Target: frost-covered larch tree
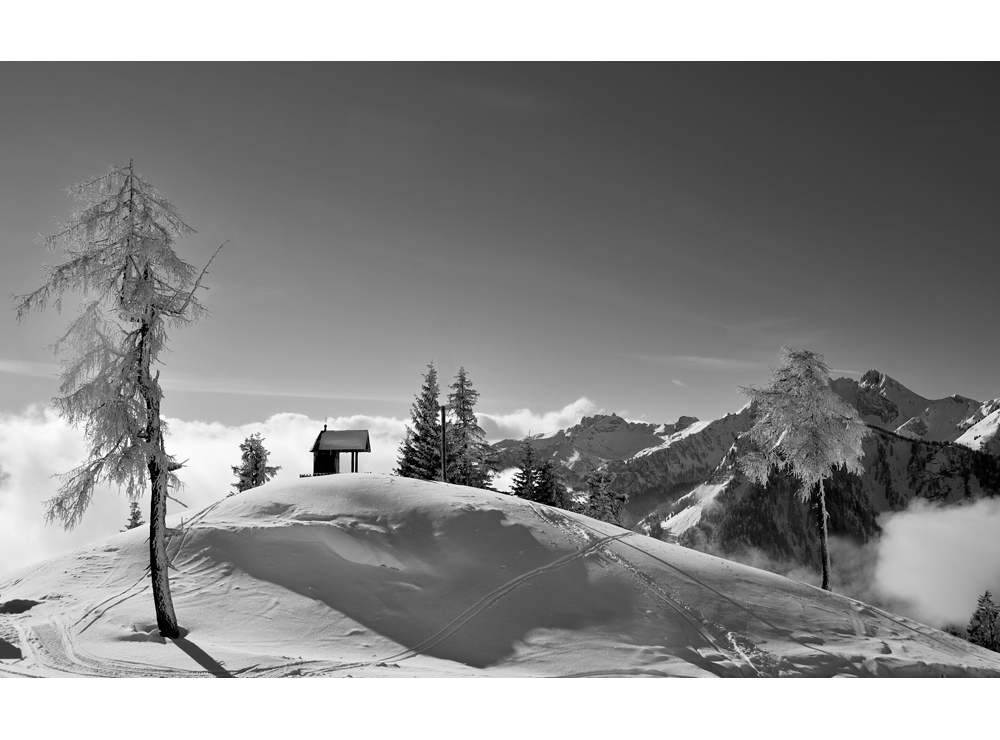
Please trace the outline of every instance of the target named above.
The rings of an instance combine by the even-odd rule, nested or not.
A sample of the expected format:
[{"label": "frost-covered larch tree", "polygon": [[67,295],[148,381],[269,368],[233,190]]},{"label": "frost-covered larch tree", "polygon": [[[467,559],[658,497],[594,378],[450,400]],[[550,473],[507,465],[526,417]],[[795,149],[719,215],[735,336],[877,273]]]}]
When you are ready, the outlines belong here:
[{"label": "frost-covered larch tree", "polygon": [[870,431],[855,409],[842,400],[831,388],[828,367],[820,353],[784,347],[781,351],[781,366],[772,370],[770,384],[764,388],[740,387],[740,391],[752,399],[755,422],[746,435],[755,447],[740,457],[739,466],[751,481],[765,485],[772,469],[787,471],[800,482],[798,496],[804,503],[815,490],[817,505],[817,523],[820,540],[822,567],[822,589],[830,590],[830,563],[824,481],[831,477],[835,467],[844,467],[848,472],[862,474],[863,440]]},{"label": "frost-covered larch tree", "polygon": [[474,409],[480,394],[473,387],[464,368],[460,367],[448,394],[448,408],[453,420],[449,425],[447,434],[448,470],[448,481],[461,485],[480,488],[487,487],[496,471],[490,447],[486,441],[486,434],[479,425]]},{"label": "frost-covered larch tree", "polygon": [[174,252],[174,240],[194,233],[171,203],[135,173],[131,160],[128,167],[112,167],[107,173],[68,189],[83,205],[43,243],[51,250],[62,250],[66,258],[61,264],[46,267],[48,282],[30,294],[16,297],[17,320],[52,303],[59,310],[66,291],[77,292],[84,298],[77,317],[54,346],[62,367],[60,395],[52,402],[69,425],[83,428],[90,452],[83,464],[61,476],[62,484],[56,496],[46,502],[48,521],[60,521],[67,530],[79,524],[99,483],[108,482],[125,488],[130,503],[139,500],[148,484],[150,491],[150,568],[155,611],[161,636],[175,638],[180,636],[169,587],[165,518],[169,487],[180,484],[174,472],[183,466],[164,450],[165,425],[160,414],[162,395],[158,372],[152,369],[165,345],[167,326],[183,327],[207,313],[195,295],[208,266],[200,274]]},{"label": "frost-covered larch tree", "polygon": [[246,438],[240,445],[241,455],[241,465],[231,466],[233,473],[239,480],[231,486],[239,493],[262,485],[272,479],[281,468],[277,466],[268,466],[269,451],[264,447],[260,433],[256,433]]},{"label": "frost-covered larch tree", "polygon": [[439,418],[440,408],[438,401],[440,392],[435,367],[430,363],[420,392],[416,397],[411,409],[411,425],[407,427],[407,433],[400,447],[395,474],[400,476],[428,480],[440,480],[441,472],[441,456],[440,443],[441,427]]}]

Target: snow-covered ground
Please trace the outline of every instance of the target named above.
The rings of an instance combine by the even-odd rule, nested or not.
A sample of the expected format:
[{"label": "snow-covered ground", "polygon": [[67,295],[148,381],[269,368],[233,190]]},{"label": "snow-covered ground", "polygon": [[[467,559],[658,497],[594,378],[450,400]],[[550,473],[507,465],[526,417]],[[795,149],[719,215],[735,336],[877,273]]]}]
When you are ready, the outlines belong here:
[{"label": "snow-covered ground", "polygon": [[173,596],[185,637],[175,641],[161,639],[155,627],[146,566],[148,552],[144,528],[122,533],[72,553],[5,576],[0,583],[0,612],[0,634],[7,645],[21,650],[24,658],[0,660],[0,675],[41,676],[667,676],[1000,675],[1000,656],[908,619],[779,576],[652,539],[577,515],[488,491],[373,474],[354,474],[276,482],[218,502],[197,513],[170,517]]}]

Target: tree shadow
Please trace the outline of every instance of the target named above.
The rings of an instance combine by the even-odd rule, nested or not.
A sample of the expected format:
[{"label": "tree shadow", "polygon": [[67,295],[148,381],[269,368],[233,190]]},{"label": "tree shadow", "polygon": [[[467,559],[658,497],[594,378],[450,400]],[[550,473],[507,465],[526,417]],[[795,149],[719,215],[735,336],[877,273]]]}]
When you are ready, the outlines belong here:
[{"label": "tree shadow", "polygon": [[22,653],[19,647],[0,637],[0,660],[21,660],[23,657]]},{"label": "tree shadow", "polygon": [[213,658],[201,648],[184,637],[172,638],[172,642],[177,646],[203,668],[214,676],[220,678],[234,678],[234,676],[220,663]]},{"label": "tree shadow", "polygon": [[248,574],[318,601],[408,648],[427,655],[479,667],[491,666],[515,653],[517,644],[533,629],[580,629],[587,626],[610,625],[630,615],[636,593],[627,585],[589,571],[584,557],[573,558],[574,551],[543,546],[524,525],[508,522],[502,511],[459,511],[451,519],[438,523],[416,510],[388,527],[385,522],[361,522],[358,526],[304,525],[203,533],[199,547],[221,562],[229,561]]}]

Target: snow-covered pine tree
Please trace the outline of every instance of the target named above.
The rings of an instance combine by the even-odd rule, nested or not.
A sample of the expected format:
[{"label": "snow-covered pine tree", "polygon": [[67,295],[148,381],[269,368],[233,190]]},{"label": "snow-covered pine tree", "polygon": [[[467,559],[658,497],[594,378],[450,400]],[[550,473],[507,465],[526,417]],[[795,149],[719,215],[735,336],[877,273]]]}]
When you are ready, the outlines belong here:
[{"label": "snow-covered pine tree", "polygon": [[267,466],[269,452],[264,446],[260,433],[256,433],[246,438],[240,445],[241,454],[241,464],[237,466],[231,466],[232,472],[238,478],[238,482],[230,485],[237,490],[231,496],[262,485],[270,480],[280,470],[280,466]]},{"label": "snow-covered pine tree", "polygon": [[529,500],[535,500],[536,478],[536,469],[535,452],[530,434],[523,438],[521,448],[521,464],[512,481],[511,494]]},{"label": "snow-covered pine tree", "polygon": [[822,589],[830,590],[830,562],[824,480],[832,476],[833,468],[843,466],[848,472],[862,474],[862,439],[871,432],[854,409],[837,396],[830,386],[829,369],[821,354],[782,346],[780,366],[771,372],[771,381],[767,387],[739,387],[742,393],[750,397],[754,405],[754,424],[746,434],[755,447],[739,459],[739,466],[751,481],[765,485],[772,469],[785,470],[800,481],[799,498],[807,502],[815,490],[815,495],[822,564]]},{"label": "snow-covered pine tree", "polygon": [[568,490],[562,482],[554,465],[550,459],[545,459],[537,468],[535,479],[534,501],[568,510],[573,510],[573,503]]},{"label": "snow-covered pine tree", "polygon": [[119,532],[124,532],[141,526],[145,523],[142,516],[141,509],[137,500],[130,500],[129,519],[124,528]]},{"label": "snow-covered pine tree", "polygon": [[471,487],[486,488],[496,472],[492,451],[486,440],[486,434],[479,425],[474,409],[480,394],[473,387],[464,368],[460,367],[448,394],[448,409],[452,418],[447,430],[448,476],[449,482]]},{"label": "snow-covered pine tree", "polygon": [[439,387],[435,368],[431,362],[425,375],[420,394],[416,396],[411,409],[411,426],[407,426],[407,434],[400,447],[395,474],[400,476],[428,480],[441,480],[440,422]]},{"label": "snow-covered pine tree", "polygon": [[180,485],[174,471],[183,466],[164,450],[166,426],[159,414],[162,396],[158,372],[151,369],[165,345],[167,324],[180,328],[207,313],[195,295],[215,253],[200,274],[174,252],[174,239],[195,233],[169,201],[135,173],[131,160],[128,167],[113,167],[107,173],[70,188],[70,193],[83,202],[70,221],[61,223],[58,231],[43,241],[50,250],[62,249],[67,258],[62,264],[46,267],[48,282],[30,294],[16,298],[17,320],[52,303],[59,310],[65,291],[79,292],[85,299],[78,316],[54,346],[62,365],[60,396],[52,401],[62,417],[72,426],[82,426],[89,446],[88,460],[63,475],[58,495],[47,501],[47,521],[59,520],[67,530],[77,526],[89,505],[98,482],[109,482],[125,488],[130,501],[138,500],[148,481],[151,493],[150,542],[150,573],[158,627],[162,637],[180,637],[169,587],[165,521],[168,487]]},{"label": "snow-covered pine tree", "polygon": [[622,492],[615,492],[611,486],[616,476],[605,469],[601,468],[590,472],[585,479],[588,491],[588,499],[584,513],[592,518],[619,526],[623,525],[624,507],[628,500],[627,494]]},{"label": "snow-covered pine tree", "polygon": [[978,600],[977,607],[971,618],[966,631],[968,641],[985,648],[1000,653],[1000,610],[992,599],[991,593],[988,589]]}]

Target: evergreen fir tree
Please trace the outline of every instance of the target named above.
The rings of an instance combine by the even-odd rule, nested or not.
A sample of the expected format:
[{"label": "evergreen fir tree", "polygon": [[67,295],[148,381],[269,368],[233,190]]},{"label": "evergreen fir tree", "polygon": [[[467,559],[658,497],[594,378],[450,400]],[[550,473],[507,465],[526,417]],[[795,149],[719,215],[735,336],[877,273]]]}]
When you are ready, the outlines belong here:
[{"label": "evergreen fir tree", "polygon": [[81,465],[63,475],[58,495],[46,502],[48,522],[58,520],[69,530],[79,524],[99,483],[108,482],[125,488],[130,500],[137,500],[148,483],[150,494],[150,575],[159,635],[176,639],[180,633],[170,593],[165,520],[169,488],[180,484],[175,473],[182,465],[165,451],[166,426],[161,416],[162,391],[154,367],[166,343],[166,326],[183,327],[207,313],[195,295],[208,266],[200,274],[174,252],[175,239],[195,233],[171,203],[134,172],[131,161],[128,167],[112,167],[108,173],[74,186],[69,192],[84,204],[44,242],[50,250],[61,249],[67,258],[63,263],[46,267],[48,280],[41,288],[16,299],[17,320],[52,303],[59,310],[64,293],[74,291],[85,297],[78,316],[54,346],[62,361],[61,394],[53,403],[68,425],[84,428],[89,456]]},{"label": "evergreen fir tree", "polygon": [[585,480],[588,490],[588,500],[584,512],[588,516],[595,519],[619,526],[623,525],[624,507],[628,500],[627,494],[613,491],[611,486],[616,476],[605,469],[597,469],[588,474]]},{"label": "evergreen fir tree", "polygon": [[231,467],[233,473],[238,479],[237,483],[231,485],[237,491],[229,496],[263,485],[276,475],[281,466],[267,466],[269,452],[264,446],[260,433],[256,433],[246,438],[239,446],[242,453],[240,465]]},{"label": "evergreen fir tree", "polygon": [[486,434],[479,425],[474,409],[480,393],[473,388],[464,367],[460,367],[448,397],[448,407],[451,417],[447,432],[448,472],[449,482],[472,487],[486,488],[496,471],[492,451],[486,440]]},{"label": "evergreen fir tree", "polygon": [[400,446],[397,458],[397,466],[393,474],[403,477],[413,478],[417,477],[413,463],[414,457],[413,442],[412,444],[413,433],[411,429],[407,426],[404,438]]},{"label": "evergreen fir tree", "polygon": [[772,468],[789,471],[801,484],[798,494],[803,502],[815,493],[823,575],[822,588],[830,591],[830,563],[824,481],[832,476],[833,468],[842,466],[849,472],[860,474],[864,472],[861,461],[863,457],[862,440],[870,431],[854,409],[837,396],[830,386],[829,369],[819,353],[782,347],[782,364],[771,372],[771,383],[766,388],[740,387],[740,391],[751,398],[755,408],[755,421],[747,435],[756,448],[743,456],[738,463],[750,480],[766,486]]},{"label": "evergreen fir tree", "polygon": [[431,362],[424,377],[424,383],[411,408],[411,426],[407,426],[407,435],[400,447],[395,474],[400,476],[428,480],[441,480],[440,421],[439,389],[436,370]]},{"label": "evergreen fir tree", "polygon": [[664,531],[662,525],[660,513],[654,511],[645,517],[645,522],[648,528],[647,535],[658,540],[662,539],[663,533]]},{"label": "evergreen fir tree", "polygon": [[137,500],[130,500],[129,519],[124,528],[119,531],[124,532],[141,526],[145,523],[142,516],[141,509]]},{"label": "evergreen fir tree", "polygon": [[538,466],[535,481],[534,500],[544,504],[568,510],[573,510],[572,500],[568,490],[562,482],[552,461],[547,459]]},{"label": "evergreen fir tree", "polygon": [[977,607],[971,618],[966,631],[968,641],[992,651],[1000,652],[1000,611],[992,599],[991,593],[987,590],[983,595],[979,597]]},{"label": "evergreen fir tree", "polygon": [[512,482],[510,494],[529,500],[535,500],[536,486],[536,469],[535,452],[532,442],[532,438],[529,434],[522,440],[521,451],[521,465]]}]

